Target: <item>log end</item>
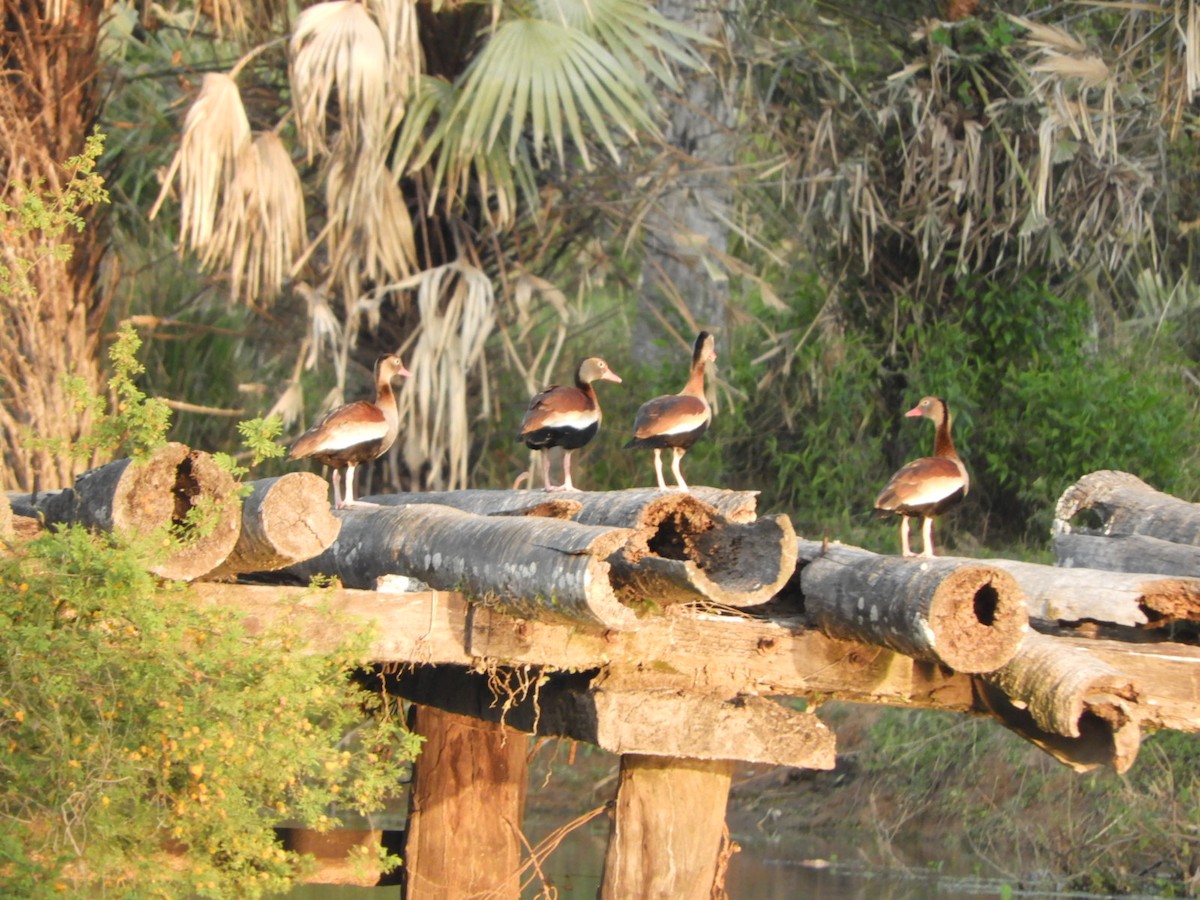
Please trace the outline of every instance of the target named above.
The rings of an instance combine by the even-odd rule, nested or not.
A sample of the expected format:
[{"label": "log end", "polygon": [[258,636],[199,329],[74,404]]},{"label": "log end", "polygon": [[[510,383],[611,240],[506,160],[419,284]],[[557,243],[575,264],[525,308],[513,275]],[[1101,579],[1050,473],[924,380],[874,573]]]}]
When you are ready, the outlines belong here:
[{"label": "log end", "polygon": [[965,673],[981,673],[995,671],[1012,659],[1028,629],[1028,615],[1023,592],[1014,577],[1005,571],[989,566],[958,566],[942,579],[931,600],[927,620],[931,631],[930,644],[937,658],[954,670]]}]

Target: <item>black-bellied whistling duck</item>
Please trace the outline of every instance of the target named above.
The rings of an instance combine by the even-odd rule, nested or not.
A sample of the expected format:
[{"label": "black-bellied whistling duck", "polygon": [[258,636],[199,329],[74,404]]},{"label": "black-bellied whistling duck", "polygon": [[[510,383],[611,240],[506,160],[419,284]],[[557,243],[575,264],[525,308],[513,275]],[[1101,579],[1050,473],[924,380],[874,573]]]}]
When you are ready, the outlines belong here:
[{"label": "black-bellied whistling duck", "polygon": [[[516,439],[525,443],[528,448],[542,451],[541,456],[544,490],[575,490],[572,480],[570,466],[572,452],[585,445],[595,436],[601,423],[602,415],[593,381],[604,380],[620,383],[622,379],[600,358],[592,357],[582,361],[576,369],[574,386],[549,385],[531,399]],[[549,448],[564,447],[563,467],[564,483],[555,486],[550,479]]]},{"label": "black-bellied whistling duck", "polygon": [[951,416],[946,402],[939,397],[927,396],[905,415],[911,417],[923,416],[935,424],[934,456],[917,459],[908,463],[895,473],[876,499],[875,507],[879,512],[899,514],[902,518],[900,529],[902,553],[905,557],[913,556],[909,542],[909,518],[922,518],[923,557],[933,557],[932,528],[933,518],[961,501],[969,491],[969,476],[955,449],[951,435]]},{"label": "black-bellied whistling duck", "polygon": [[656,397],[642,405],[635,416],[634,437],[626,444],[626,448],[653,448],[658,488],[667,489],[663,474],[661,451],[667,447],[673,450],[672,469],[679,490],[689,490],[680,471],[680,461],[688,449],[703,435],[710,425],[712,414],[704,389],[705,366],[717,359],[713,335],[701,331],[694,344],[691,371],[685,387],[679,394]]},{"label": "black-bellied whistling duck", "polygon": [[[339,508],[364,504],[354,498],[354,475],[356,467],[379,457],[389,449],[396,439],[399,428],[399,417],[392,385],[393,380],[411,374],[397,355],[379,357],[374,366],[376,397],[374,401],[358,400],[333,409],[292,444],[288,459],[312,458],[332,468],[335,505]],[[344,500],[340,495],[338,471],[346,468],[346,491]]]}]

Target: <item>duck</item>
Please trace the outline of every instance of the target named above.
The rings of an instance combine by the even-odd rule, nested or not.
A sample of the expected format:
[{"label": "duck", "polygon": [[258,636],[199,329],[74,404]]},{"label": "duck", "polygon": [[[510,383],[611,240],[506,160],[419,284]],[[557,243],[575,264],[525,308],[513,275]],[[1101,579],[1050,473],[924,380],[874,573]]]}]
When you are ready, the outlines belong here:
[{"label": "duck", "polygon": [[[623,379],[600,357],[590,357],[581,361],[576,369],[573,386],[551,384],[532,397],[523,418],[516,440],[523,442],[528,448],[541,451],[543,482],[545,491],[575,491],[571,473],[571,456],[573,452],[589,443],[598,431],[602,420],[602,413],[593,383],[600,380],[621,383]],[[552,447],[563,447],[563,484],[556,485],[551,482],[549,451]]]},{"label": "duck", "polygon": [[969,492],[969,475],[954,446],[951,433],[951,414],[946,400],[936,396],[926,396],[912,409],[905,413],[906,417],[925,417],[935,425],[934,455],[910,461],[894,474],[875,500],[875,510],[881,514],[897,514],[901,516],[900,534],[903,557],[915,556],[910,547],[909,536],[910,519],[920,518],[922,523],[923,558],[934,557],[932,529],[934,518],[959,503]]},{"label": "duck", "polygon": [[[394,380],[412,375],[397,355],[386,355],[378,358],[374,365],[375,401],[359,400],[334,408],[291,444],[288,459],[312,458],[331,468],[335,507],[339,508],[374,505],[354,499],[354,475],[357,467],[380,457],[392,446],[399,432],[399,415],[393,388]],[[344,499],[339,493],[339,471],[346,468],[346,489]]]},{"label": "duck", "polygon": [[705,395],[704,382],[706,365],[717,360],[714,337],[708,331],[701,331],[694,342],[690,374],[682,391],[678,394],[655,397],[642,405],[635,415],[633,437],[624,448],[650,448],[654,450],[655,470],[659,489],[668,490],[663,474],[662,449],[671,448],[673,453],[671,466],[677,489],[685,492],[689,490],[680,469],[680,463],[685,453],[709,428],[713,413]]}]

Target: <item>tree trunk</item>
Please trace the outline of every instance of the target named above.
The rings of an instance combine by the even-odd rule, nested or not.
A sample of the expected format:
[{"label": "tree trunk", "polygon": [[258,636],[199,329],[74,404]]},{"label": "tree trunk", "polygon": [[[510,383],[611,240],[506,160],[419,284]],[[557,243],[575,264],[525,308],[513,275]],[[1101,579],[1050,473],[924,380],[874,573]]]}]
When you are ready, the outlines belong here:
[{"label": "tree trunk", "polygon": [[[79,469],[94,465],[100,460],[77,462],[65,453],[29,447],[29,437],[74,441],[90,426],[90,414],[67,397],[61,376],[74,373],[93,394],[104,394],[100,355],[101,335],[111,296],[96,283],[103,243],[94,224],[80,231],[70,227],[57,236],[26,227],[17,212],[0,213],[5,238],[0,249],[0,264],[17,273],[29,263],[28,287],[5,294],[0,310],[0,413],[0,487],[29,491],[70,485]],[[97,45],[100,18],[108,4],[101,0],[64,0],[60,4],[4,0],[5,35],[0,48],[5,76],[0,86],[0,201],[18,210],[37,180],[45,179],[38,191],[59,191],[70,178],[62,164],[84,150],[84,142],[98,116]],[[64,262],[47,252],[52,244],[70,249],[72,258]]]},{"label": "tree trunk", "polygon": [[708,900],[723,893],[717,878],[724,834],[725,814],[734,763],[724,760],[691,760],[629,754],[622,756],[615,811],[606,854],[600,896],[604,900]]},{"label": "tree trunk", "polygon": [[[672,105],[664,139],[677,150],[669,165],[682,173],[658,182],[670,185],[669,192],[658,196],[645,222],[643,281],[632,338],[634,358],[655,364],[667,360],[680,360],[680,388],[691,343],[700,328],[728,333],[729,274],[722,259],[727,252],[733,190],[728,173],[735,144],[733,127],[738,99],[729,95],[737,83],[727,70],[722,78],[711,72],[686,72],[684,99]],[[661,14],[720,40],[729,6],[700,5],[693,0],[663,0],[658,4]],[[723,67],[723,60],[714,52],[709,60],[714,70]],[[662,338],[676,334],[664,349]]]},{"label": "tree trunk", "polygon": [[1104,470],[1088,474],[1064,492],[1056,506],[1054,528],[1055,535],[1076,534],[1112,536],[1123,535],[1141,535],[1179,544],[1200,546],[1200,504],[1191,503],[1156,490],[1135,476],[1123,472]]},{"label": "tree trunk", "polygon": [[405,851],[406,898],[488,898],[492,900],[516,900],[520,897],[521,834],[527,772],[528,738],[503,726],[422,706],[414,706],[414,731],[426,738],[414,767]]},{"label": "tree trunk", "polygon": [[805,615],[828,635],[882,645],[914,658],[940,662],[961,673],[994,672],[1013,657],[1029,625],[1023,595],[1014,578],[1000,569],[971,561],[946,558],[912,559],[878,555],[851,547],[798,541],[802,566],[800,579]]}]

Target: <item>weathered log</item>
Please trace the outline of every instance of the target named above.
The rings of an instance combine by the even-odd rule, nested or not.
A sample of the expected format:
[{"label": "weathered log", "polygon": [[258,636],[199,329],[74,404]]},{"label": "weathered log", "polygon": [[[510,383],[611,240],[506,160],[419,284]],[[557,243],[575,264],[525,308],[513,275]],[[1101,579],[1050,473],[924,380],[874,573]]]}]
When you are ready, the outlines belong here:
[{"label": "weathered log", "polygon": [[525,515],[564,519],[573,518],[583,506],[573,493],[556,495],[543,492],[475,489],[451,491],[436,491],[416,493],[399,493],[369,496],[363,500],[383,506],[404,506],[416,503],[428,503],[447,506],[481,515]]},{"label": "weathered log", "polygon": [[805,615],[827,634],[888,647],[915,658],[939,662],[963,673],[989,672],[1000,668],[1014,656],[1029,625],[1023,594],[1015,579],[1003,570],[968,560],[886,557],[848,546],[800,540],[798,546],[801,563],[800,583]]},{"label": "weathered log", "polygon": [[1127,534],[1104,536],[1071,532],[1055,534],[1052,539],[1052,547],[1057,565],[1066,568],[1089,568],[1119,572],[1187,576],[1200,575],[1200,547],[1176,543],[1152,536]]},{"label": "weathered log", "polygon": [[415,708],[414,731],[426,738],[414,767],[404,858],[407,899],[485,897],[516,900],[520,897],[523,806],[526,788],[528,740],[523,736],[497,724],[421,706]]},{"label": "weathered log", "polygon": [[727,761],[670,760],[660,757],[625,755],[621,760],[616,806],[606,853],[600,893],[601,900],[626,900],[633,897],[678,900],[710,900],[716,894],[718,865],[725,825],[725,812],[734,765]]},{"label": "weathered log", "polygon": [[[1069,568],[990,558],[987,563],[1013,575],[1024,593],[1031,622],[1036,628],[1050,628],[1090,622],[1137,628],[1159,628],[1180,620],[1200,620],[1200,578],[1157,578],[1143,569],[1136,572],[1117,572],[1094,568]],[[1111,544],[1114,539],[1089,538],[1100,544]]]},{"label": "weathered log", "polygon": [[1092,655],[1072,652],[1069,646],[1052,637],[1033,633],[1025,638],[1016,656],[1002,668],[981,678],[1003,694],[1003,700],[990,691],[981,693],[989,710],[1004,724],[1078,771],[1085,771],[1106,763],[1120,773],[1128,770],[1136,758],[1140,743],[1137,704],[1141,693],[1131,677]]},{"label": "weathered log", "polygon": [[[9,496],[25,515],[35,515],[50,525],[80,524],[88,528],[128,536],[144,536],[170,531],[180,538],[176,547],[150,568],[156,574],[170,579],[190,580],[207,574],[226,559],[237,542],[241,524],[240,501],[232,475],[220,468],[209,454],[192,450],[179,443],[167,443],[140,460],[120,459],[79,475],[73,488],[36,495]],[[189,523],[188,516],[195,509],[200,520]]]},{"label": "weathered log", "polygon": [[250,482],[251,493],[243,499],[241,530],[235,547],[223,563],[207,575],[211,578],[230,577],[245,573],[274,571],[318,555],[334,541],[341,527],[340,521],[331,512],[326,481],[314,473],[292,472],[279,477]]},{"label": "weathered log", "polygon": [[1121,535],[1143,535],[1178,544],[1200,546],[1200,506],[1158,491],[1135,476],[1125,472],[1102,470],[1086,475],[1065,491],[1057,502],[1053,527],[1054,535],[1076,533],[1108,536]]},{"label": "weathered log", "polygon": [[586,503],[576,519],[586,524],[626,527],[635,530],[635,537],[609,558],[621,601],[632,606],[663,606],[680,603],[708,602],[731,607],[757,606],[770,600],[790,580],[796,565],[795,533],[786,515],[733,523],[711,505],[686,492],[624,491],[615,493],[611,502],[594,501]]},{"label": "weathered log", "polygon": [[532,671],[495,666],[479,672],[446,665],[409,668],[383,676],[387,690],[410,701],[488,721],[495,721],[522,732],[586,742],[617,754],[630,753],[694,759],[729,759],[815,769],[831,769],[835,762],[835,736],[814,714],[792,710],[766,698],[750,696],[720,696],[664,685],[661,679],[608,674],[597,677],[597,670],[570,673]]},{"label": "weathered log", "polygon": [[498,606],[528,618],[551,617],[604,629],[621,630],[637,627],[637,615],[617,599],[606,558],[632,537],[630,530],[587,526],[573,522],[535,517],[479,516],[446,506],[415,504],[378,509],[353,507],[335,511],[343,525],[336,541],[318,557],[286,567],[285,572],[308,580],[315,575],[337,576],[346,586],[368,588],[382,575],[401,574],[417,578],[436,590],[461,590],[482,603]]}]

